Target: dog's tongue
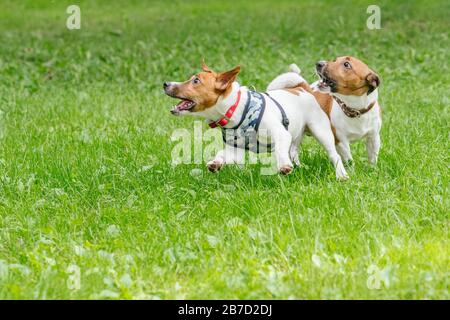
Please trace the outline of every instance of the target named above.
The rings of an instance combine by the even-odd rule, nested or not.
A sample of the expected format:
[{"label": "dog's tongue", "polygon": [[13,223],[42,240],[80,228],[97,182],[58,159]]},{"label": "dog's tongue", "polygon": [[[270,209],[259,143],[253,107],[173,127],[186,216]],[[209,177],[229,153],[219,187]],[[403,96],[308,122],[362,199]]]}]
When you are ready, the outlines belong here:
[{"label": "dog's tongue", "polygon": [[328,89],[329,87],[329,86],[324,80],[320,80],[319,85],[318,85],[320,89]]},{"label": "dog's tongue", "polygon": [[186,100],[182,100],[181,102],[176,105],[176,109],[180,110],[178,111],[185,110],[186,110],[190,108],[192,104],[192,101]]},{"label": "dog's tongue", "polygon": [[188,100],[181,100],[176,106],[175,105],[171,111],[171,113],[176,115],[185,110],[190,110],[196,104],[192,101]]}]

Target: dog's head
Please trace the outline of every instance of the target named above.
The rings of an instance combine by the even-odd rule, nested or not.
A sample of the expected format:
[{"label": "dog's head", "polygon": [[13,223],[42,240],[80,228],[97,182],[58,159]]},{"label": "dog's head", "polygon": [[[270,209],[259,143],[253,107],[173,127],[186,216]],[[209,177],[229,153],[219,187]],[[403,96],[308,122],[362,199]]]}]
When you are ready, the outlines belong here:
[{"label": "dog's head", "polygon": [[327,90],[345,95],[353,95],[360,96],[365,94],[369,94],[380,85],[380,77],[364,63],[358,59],[350,56],[337,57],[334,61],[320,61],[316,63],[316,70],[321,79],[318,87],[322,90]]},{"label": "dog's head", "polygon": [[228,71],[218,73],[213,71],[203,62],[202,67],[202,71],[192,76],[187,80],[183,82],[165,82],[163,86],[166,94],[171,97],[176,98],[181,100],[171,111],[172,114],[179,115],[202,111],[215,105],[220,96],[226,96],[231,91],[232,85],[240,71],[240,65]]}]

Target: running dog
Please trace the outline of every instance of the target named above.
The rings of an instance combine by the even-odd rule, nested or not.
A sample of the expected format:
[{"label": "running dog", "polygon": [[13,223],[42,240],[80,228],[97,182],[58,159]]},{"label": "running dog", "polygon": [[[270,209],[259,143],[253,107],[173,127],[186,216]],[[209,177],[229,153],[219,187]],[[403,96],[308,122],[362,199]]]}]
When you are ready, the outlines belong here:
[{"label": "running dog", "polygon": [[[365,138],[369,164],[376,165],[381,143],[380,135],[381,125],[381,108],[378,103],[378,88],[380,84],[380,77],[364,63],[355,57],[345,56],[331,61],[320,61],[316,63],[316,70],[320,80],[311,85],[311,91],[330,120],[335,139],[337,150],[345,163],[353,160],[350,149],[350,143]],[[269,90],[302,88],[306,85],[300,74],[299,70],[295,65],[291,65],[290,71],[275,78],[268,86]]]},{"label": "running dog", "polygon": [[184,82],[164,82],[163,87],[166,94],[181,101],[170,111],[174,115],[195,115],[208,119],[210,128],[221,127],[226,146],[206,165],[211,172],[217,172],[226,164],[243,163],[245,156],[245,148],[254,152],[275,151],[278,171],[283,174],[289,174],[293,168],[293,163],[299,164],[298,153],[298,146],[307,128],[324,147],[335,168],[337,179],[344,180],[348,178],[342,161],[335,147],[334,138],[328,118],[322,111],[314,96],[308,92],[309,88],[305,80],[297,84],[302,89],[293,93],[287,90],[275,90],[265,93],[252,91],[235,81],[240,70],[239,66],[224,72],[215,72],[203,63],[201,72],[197,73]]}]

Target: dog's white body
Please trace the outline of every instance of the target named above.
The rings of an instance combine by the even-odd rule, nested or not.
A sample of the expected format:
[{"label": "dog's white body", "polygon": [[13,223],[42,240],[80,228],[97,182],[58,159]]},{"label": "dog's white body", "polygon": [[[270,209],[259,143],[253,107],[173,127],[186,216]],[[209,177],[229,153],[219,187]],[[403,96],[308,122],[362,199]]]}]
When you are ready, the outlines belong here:
[{"label": "dog's white body", "polygon": [[381,143],[380,136],[381,124],[380,107],[377,101],[378,93],[378,89],[376,89],[370,94],[359,97],[355,96],[346,96],[335,93],[346,105],[355,109],[360,109],[369,105],[373,102],[375,103],[371,110],[357,118],[347,117],[338,104],[334,99],[330,117],[331,122],[334,127],[339,142],[336,147],[342,158],[346,162],[352,160],[350,148],[350,143],[366,138],[366,146],[369,163],[376,164]]},{"label": "dog's white body", "polygon": [[[282,172],[289,173],[294,163],[299,165],[298,152],[298,146],[307,127],[313,135],[324,147],[336,170],[336,176],[339,180],[348,178],[340,156],[335,149],[334,138],[328,118],[323,112],[313,95],[305,91],[301,92],[297,95],[284,90],[273,90],[267,93],[283,107],[290,123],[287,131],[282,123],[282,116],[279,109],[270,98],[266,98],[266,108],[259,126],[258,139],[261,143],[273,143],[278,169]],[[215,105],[205,110],[194,113],[215,122],[222,117],[228,109],[237,99],[238,91],[241,90],[241,99],[231,119],[225,128],[232,128],[239,124],[247,98],[247,89],[234,82],[230,94],[224,98],[220,97]],[[213,160],[207,163],[209,167],[220,167],[225,164],[235,163],[240,165],[244,160],[245,150],[237,149],[225,143],[225,148],[219,152]]]},{"label": "dog's white body", "polygon": [[[350,149],[350,143],[354,142],[361,139],[366,139],[366,146],[369,163],[376,164],[381,144],[380,136],[381,124],[382,124],[380,107],[377,101],[378,95],[378,89],[376,89],[368,95],[366,94],[359,96],[344,95],[337,93],[328,93],[339,98],[349,107],[355,109],[364,109],[373,102],[376,104],[367,112],[356,118],[349,118],[343,111],[334,98],[330,116],[330,121],[335,130],[336,137],[338,141],[336,145],[337,150],[344,162],[353,161]],[[273,90],[292,87],[305,80],[293,69],[291,64],[290,72],[280,75],[271,82],[268,87]],[[319,90],[319,80],[311,85],[312,90]]]}]

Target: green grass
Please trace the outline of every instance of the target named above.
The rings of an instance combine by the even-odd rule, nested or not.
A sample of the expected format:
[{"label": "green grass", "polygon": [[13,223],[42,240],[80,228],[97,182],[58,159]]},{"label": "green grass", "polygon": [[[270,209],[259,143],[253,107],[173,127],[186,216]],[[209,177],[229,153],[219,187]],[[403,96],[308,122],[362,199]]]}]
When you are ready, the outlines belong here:
[{"label": "green grass", "polygon": [[[0,298],[18,299],[136,298],[361,299],[449,299],[449,102],[449,1],[378,1],[382,14],[382,30],[370,31],[365,26],[369,2],[331,1],[169,1],[77,1],[82,11],[82,30],[72,31],[65,29],[66,7],[74,1],[0,1]],[[177,128],[193,129],[193,118],[175,118],[168,113],[173,101],[162,94],[161,85],[164,80],[182,80],[199,69],[202,57],[216,70],[241,65],[240,83],[263,89],[270,80],[294,61],[312,82],[314,61],[352,54],[364,60],[382,76],[381,101],[383,108],[382,150],[377,168],[368,167],[363,143],[353,145],[355,164],[349,171],[352,179],[344,183],[337,182],[323,149],[309,137],[301,147],[302,166],[288,177],[259,175],[259,166],[228,167],[218,174],[208,174],[203,163],[171,167],[172,133]],[[71,265],[80,268],[81,282],[80,290],[70,290]],[[379,269],[380,289],[369,289],[371,265]],[[194,167],[203,170],[201,176],[191,177]]]}]

